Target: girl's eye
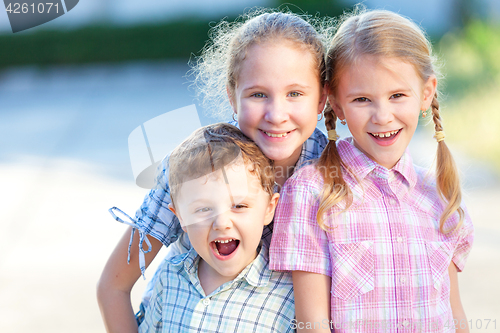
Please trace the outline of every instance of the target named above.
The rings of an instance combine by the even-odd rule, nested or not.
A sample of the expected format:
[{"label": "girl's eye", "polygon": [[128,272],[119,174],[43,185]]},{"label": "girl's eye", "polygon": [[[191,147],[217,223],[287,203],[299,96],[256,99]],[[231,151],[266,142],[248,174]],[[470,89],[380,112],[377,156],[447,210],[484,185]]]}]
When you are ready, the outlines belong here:
[{"label": "girl's eye", "polygon": [[243,204],[237,204],[233,206],[233,208],[238,209],[243,209],[248,207],[247,205]]},{"label": "girl's eye", "polygon": [[301,93],[297,92],[292,92],[287,95],[290,97],[298,97],[302,95]]},{"label": "girl's eye", "polygon": [[405,95],[401,93],[395,93],[397,94],[393,94],[391,97],[391,99],[403,97]]},{"label": "girl's eye", "polygon": [[267,97],[262,93],[261,93],[257,92],[259,93],[254,93],[250,96],[258,98],[262,98]]},{"label": "girl's eye", "polygon": [[368,102],[369,100],[368,98],[364,97],[360,97],[353,100],[356,102],[363,102],[361,103],[365,102]]}]

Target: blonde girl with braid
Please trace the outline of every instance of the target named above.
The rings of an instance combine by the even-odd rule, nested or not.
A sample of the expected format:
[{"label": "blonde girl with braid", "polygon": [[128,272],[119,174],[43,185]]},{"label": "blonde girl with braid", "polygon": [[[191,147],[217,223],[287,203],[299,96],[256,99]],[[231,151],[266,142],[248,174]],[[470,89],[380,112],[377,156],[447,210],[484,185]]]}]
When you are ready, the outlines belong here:
[{"label": "blonde girl with braid", "polygon": [[[327,74],[330,108],[324,113],[330,141],[316,164],[303,168],[288,179],[282,190],[276,213],[270,254],[271,269],[292,271],[296,309],[296,327],[298,331],[375,332],[443,332],[468,331],[467,322],[459,296],[457,272],[463,270],[473,241],[473,226],[462,202],[459,178],[451,154],[446,145],[438,101],[437,82],[438,75],[430,44],[423,32],[416,24],[398,14],[383,10],[369,11],[360,9],[344,18],[331,43],[327,56]],[[421,113],[424,118],[430,112],[435,125],[435,137],[438,145],[435,175],[413,164],[407,148],[416,129]],[[337,120],[347,123],[353,137],[338,139],[335,131]]]},{"label": "blonde girl with braid", "polygon": [[[324,23],[329,19],[316,19],[273,10],[251,11],[234,22],[222,21],[210,31],[210,38],[201,55],[193,65],[194,87],[200,94],[206,109],[231,121],[249,138],[255,142],[267,158],[273,160],[275,180],[279,188],[293,172],[309,160],[318,158],[328,142],[326,137],[316,126],[322,114],[327,99],[325,53],[325,42],[333,25]],[[190,249],[190,244],[181,227],[178,218],[167,208],[171,202],[168,181],[168,156],[160,166],[156,187],[147,194],[142,205],[130,223],[132,225],[122,238],[109,258],[99,281],[97,291],[100,309],[108,332],[137,332],[137,323],[143,319],[144,311],[139,312],[136,322],[130,299],[130,293],[133,286],[163,245],[168,246],[172,244],[170,256]],[[268,246],[271,240],[272,223],[264,228],[263,243]],[[150,294],[147,289],[141,309],[147,308]],[[154,286],[155,276],[148,285]]]}]

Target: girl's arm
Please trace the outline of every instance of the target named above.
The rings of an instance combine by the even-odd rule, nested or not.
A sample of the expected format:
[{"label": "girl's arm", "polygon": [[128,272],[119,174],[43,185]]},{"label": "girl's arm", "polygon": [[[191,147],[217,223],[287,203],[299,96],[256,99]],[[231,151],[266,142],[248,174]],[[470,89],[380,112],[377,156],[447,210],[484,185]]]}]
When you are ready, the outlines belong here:
[{"label": "girl's arm", "polygon": [[[130,295],[133,286],[141,275],[139,264],[139,232],[134,233],[133,242],[130,251],[130,264],[127,264],[127,258],[130,235],[132,229],[130,226],[118,243],[107,262],[97,285],[97,298],[103,319],[107,332],[114,332],[125,333],[132,332],[137,333],[138,328],[131,302]],[[147,236],[151,242],[152,248],[150,252],[145,254],[146,267],[148,267],[162,246],[162,243],[153,237]]]},{"label": "girl's arm", "polygon": [[462,306],[459,293],[458,280],[458,273],[457,269],[455,265],[452,261],[448,268],[448,272],[450,280],[450,301],[454,320],[456,324],[455,326],[457,332],[469,332],[467,320],[464,310]]},{"label": "girl's arm", "polygon": [[295,302],[297,333],[308,332],[331,332],[330,325],[330,300],[331,278],[326,275],[313,273],[302,271],[293,271],[292,274]]}]

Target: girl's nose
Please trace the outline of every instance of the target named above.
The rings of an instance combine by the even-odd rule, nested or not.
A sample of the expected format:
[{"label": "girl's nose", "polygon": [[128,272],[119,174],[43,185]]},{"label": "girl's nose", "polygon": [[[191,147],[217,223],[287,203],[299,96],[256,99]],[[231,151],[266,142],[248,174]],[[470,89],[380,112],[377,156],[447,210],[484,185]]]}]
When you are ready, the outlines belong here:
[{"label": "girl's nose", "polygon": [[373,123],[380,125],[385,125],[391,122],[394,118],[393,111],[391,107],[392,106],[387,105],[380,103],[382,104],[375,105],[373,109],[372,120]]},{"label": "girl's nose", "polygon": [[280,124],[287,121],[289,117],[289,115],[286,102],[277,98],[273,98],[266,104],[265,116],[265,120],[273,124]]}]

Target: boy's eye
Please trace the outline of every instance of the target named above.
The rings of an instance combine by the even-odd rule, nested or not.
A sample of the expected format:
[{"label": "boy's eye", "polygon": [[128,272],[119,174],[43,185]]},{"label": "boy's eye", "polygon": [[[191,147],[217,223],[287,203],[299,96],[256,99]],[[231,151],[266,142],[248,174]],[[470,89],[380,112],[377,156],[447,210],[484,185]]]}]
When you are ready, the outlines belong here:
[{"label": "boy's eye", "polygon": [[196,209],[195,212],[196,213],[202,213],[209,212],[211,209],[207,207],[203,207],[203,208]]},{"label": "boy's eye", "polygon": [[368,98],[364,97],[360,97],[353,100],[356,102],[368,102],[369,100]]},{"label": "boy's eye", "polygon": [[266,97],[265,94],[258,92],[256,93],[254,93],[250,96],[258,98],[262,98]]},{"label": "boy's eye", "polygon": [[287,95],[290,97],[298,97],[302,95],[301,93],[294,91],[295,92],[291,92]]}]

